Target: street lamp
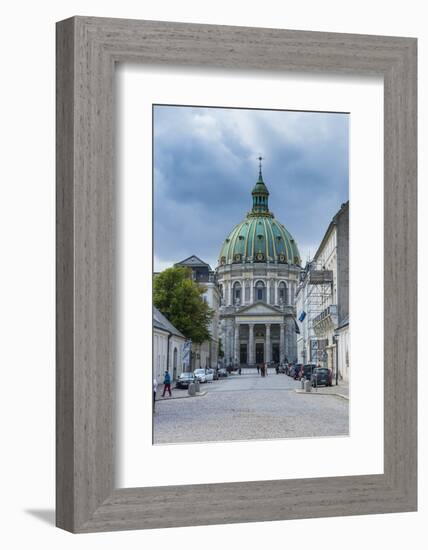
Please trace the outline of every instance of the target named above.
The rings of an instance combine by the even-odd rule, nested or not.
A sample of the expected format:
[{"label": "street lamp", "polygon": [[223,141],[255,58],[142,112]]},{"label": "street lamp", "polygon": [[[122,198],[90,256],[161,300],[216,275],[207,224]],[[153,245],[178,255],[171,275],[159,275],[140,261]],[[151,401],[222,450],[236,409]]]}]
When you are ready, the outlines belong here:
[{"label": "street lamp", "polygon": [[335,355],[336,371],[335,375],[336,381],[336,387],[338,384],[338,375],[339,371],[338,366],[338,351],[339,339],[337,335],[333,335],[333,340],[335,344]]}]

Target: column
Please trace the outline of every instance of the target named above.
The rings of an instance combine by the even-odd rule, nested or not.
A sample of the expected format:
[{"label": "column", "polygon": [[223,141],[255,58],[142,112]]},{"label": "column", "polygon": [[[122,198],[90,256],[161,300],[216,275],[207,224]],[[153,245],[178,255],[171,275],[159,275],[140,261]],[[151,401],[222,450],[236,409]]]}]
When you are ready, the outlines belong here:
[{"label": "column", "polygon": [[[293,360],[293,354],[291,338],[292,338],[292,334],[296,334],[295,333],[290,331],[289,319],[288,317],[284,327],[285,337],[285,355],[289,361]],[[289,327],[288,331],[287,329],[287,324]]]},{"label": "column", "polygon": [[282,362],[284,361],[285,351],[285,343],[284,332],[285,326],[284,322],[281,322],[280,325],[280,362]]},{"label": "column", "polygon": [[265,347],[266,345],[265,354],[266,362],[270,363],[271,359],[271,324],[267,323],[268,324],[265,324],[266,335],[265,340]]},{"label": "column", "polygon": [[279,281],[277,280],[275,280],[275,293],[274,304],[277,305],[278,305],[278,287]]},{"label": "column", "polygon": [[227,366],[229,363],[229,359],[230,355],[229,350],[229,342],[228,325],[228,321],[227,318],[224,322],[223,333],[224,354],[225,361]]},{"label": "column", "polygon": [[234,321],[230,320],[229,333],[228,332],[229,344],[229,353],[230,363],[233,364],[234,362],[234,343],[233,326],[232,322]]},{"label": "column", "polygon": [[269,304],[270,304],[270,289],[271,291],[270,279],[267,279],[266,282],[266,303]]},{"label": "column", "polygon": [[251,304],[254,303],[254,281],[252,280],[250,280],[250,302]]},{"label": "column", "polygon": [[249,333],[248,354],[248,361],[249,365],[254,365],[255,363],[254,350],[255,352],[254,345],[254,324],[249,324]]},{"label": "column", "polygon": [[234,342],[234,361],[238,364],[240,364],[240,347],[239,328],[239,324],[235,322]]}]

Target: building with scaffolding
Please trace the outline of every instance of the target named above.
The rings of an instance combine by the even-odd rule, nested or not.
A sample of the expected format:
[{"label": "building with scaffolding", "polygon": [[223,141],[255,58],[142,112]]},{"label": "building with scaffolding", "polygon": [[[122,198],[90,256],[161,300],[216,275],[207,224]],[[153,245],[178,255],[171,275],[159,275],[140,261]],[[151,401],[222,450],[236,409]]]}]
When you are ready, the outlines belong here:
[{"label": "building with scaffolding", "polygon": [[348,380],[349,376],[349,201],[343,204],[330,223],[324,236],[312,261],[308,262],[301,274],[298,288],[296,294],[296,305],[298,324],[300,331],[297,341],[298,361],[304,363],[311,362],[323,365],[331,369],[336,380]]}]

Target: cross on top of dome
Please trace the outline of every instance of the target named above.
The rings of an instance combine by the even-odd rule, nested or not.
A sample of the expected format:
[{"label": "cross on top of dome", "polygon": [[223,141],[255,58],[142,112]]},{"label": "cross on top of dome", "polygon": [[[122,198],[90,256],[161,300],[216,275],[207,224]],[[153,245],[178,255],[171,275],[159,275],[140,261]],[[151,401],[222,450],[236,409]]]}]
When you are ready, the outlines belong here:
[{"label": "cross on top of dome", "polygon": [[259,181],[263,182],[262,173],[262,163],[263,157],[261,155],[258,157],[259,163]]}]

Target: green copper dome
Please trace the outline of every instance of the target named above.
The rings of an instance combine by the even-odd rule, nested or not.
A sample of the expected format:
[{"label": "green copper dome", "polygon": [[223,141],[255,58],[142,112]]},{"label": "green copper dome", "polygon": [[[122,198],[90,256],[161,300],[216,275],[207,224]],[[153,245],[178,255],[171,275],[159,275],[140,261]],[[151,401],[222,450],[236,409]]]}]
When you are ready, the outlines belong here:
[{"label": "green copper dome", "polygon": [[219,264],[223,265],[235,263],[264,263],[269,262],[276,263],[300,265],[301,261],[297,245],[291,235],[283,225],[276,220],[273,214],[269,211],[268,204],[269,192],[263,180],[260,165],[258,181],[252,191],[253,205],[252,211],[247,214],[246,218],[233,228],[222,247],[219,258]]}]

